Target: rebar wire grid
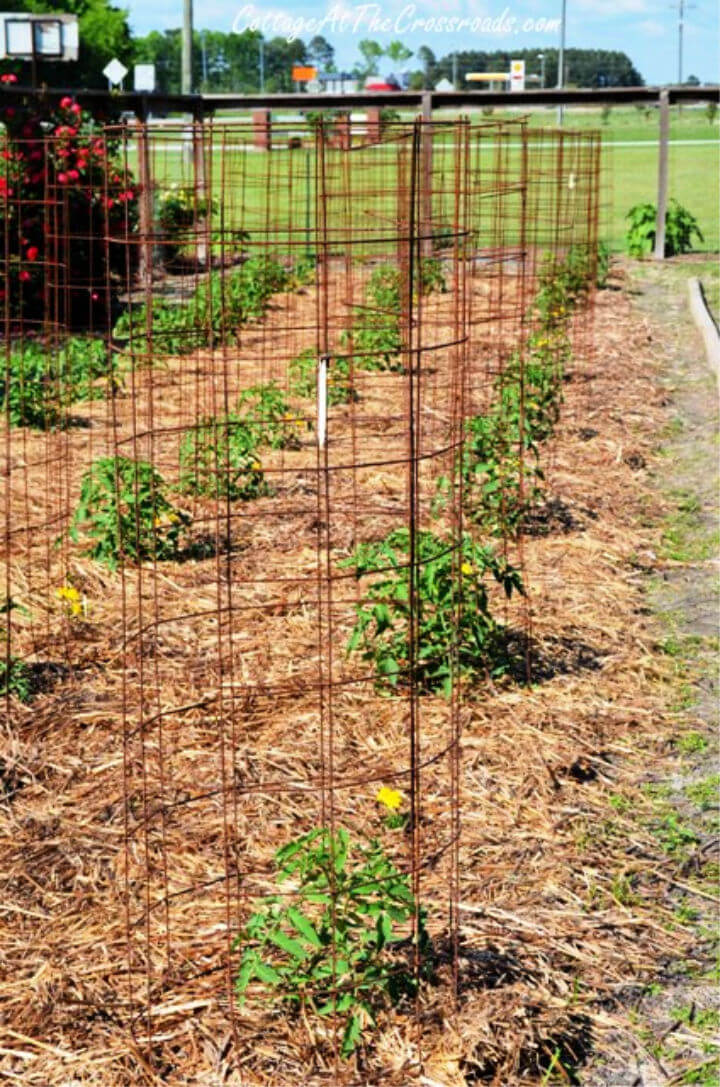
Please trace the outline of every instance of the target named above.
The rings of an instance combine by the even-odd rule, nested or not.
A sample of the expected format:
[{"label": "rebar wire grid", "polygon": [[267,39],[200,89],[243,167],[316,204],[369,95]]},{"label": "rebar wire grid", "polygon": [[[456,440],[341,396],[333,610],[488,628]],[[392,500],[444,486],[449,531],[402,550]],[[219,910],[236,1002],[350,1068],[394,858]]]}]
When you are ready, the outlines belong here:
[{"label": "rebar wire grid", "polygon": [[[465,458],[469,420],[491,413],[512,381],[518,383],[521,427],[502,485],[512,501],[527,488],[525,373],[542,331],[536,303],[545,268],[585,252],[593,280],[597,263],[598,145],[594,136],[528,132],[524,124],[398,123],[386,125],[380,143],[344,120],[334,125],[275,127],[272,152],[255,149],[252,130],[243,125],[127,126],[103,134],[114,151],[113,188],[104,189],[104,216],[74,238],[68,191],[49,155],[41,207],[47,235],[44,304],[29,315],[14,317],[5,301],[4,694],[8,722],[23,721],[38,694],[50,729],[64,713],[117,722],[118,784],[106,816],[118,839],[105,945],[119,964],[106,979],[107,1004],[132,1033],[144,1066],[161,1068],[184,1015],[207,1008],[230,1033],[226,1058],[263,1082],[373,1082],[383,1064],[346,1058],[347,994],[368,1039],[372,1015],[391,1032],[407,1076],[422,1067],[424,987],[439,986],[451,1003],[462,970],[460,733],[466,706],[497,671],[501,646],[532,673],[531,614],[526,599],[481,565],[487,554],[523,575],[522,535],[498,506],[492,524],[478,516],[478,495]],[[243,954],[259,942],[247,923],[265,908],[317,915],[297,877],[279,882],[276,851],[317,830],[331,855],[329,965],[324,984],[303,982],[287,1017],[273,981],[272,955],[239,1000],[236,986]],[[339,900],[347,833],[347,869],[373,847],[387,866],[372,895],[407,887],[410,906],[397,924],[382,986],[363,988],[341,954]],[[587,304],[560,322],[568,342],[588,342]],[[93,370],[72,361],[69,332],[102,356]],[[72,254],[81,244],[102,256],[79,268]],[[12,243],[5,231],[5,272],[10,275]],[[22,391],[40,380],[27,407]]]}]

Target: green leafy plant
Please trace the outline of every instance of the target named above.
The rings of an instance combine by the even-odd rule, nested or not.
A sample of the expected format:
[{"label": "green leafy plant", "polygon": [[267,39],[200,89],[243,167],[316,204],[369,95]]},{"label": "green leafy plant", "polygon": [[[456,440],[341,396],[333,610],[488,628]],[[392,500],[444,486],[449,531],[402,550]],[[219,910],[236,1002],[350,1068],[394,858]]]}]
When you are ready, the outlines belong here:
[{"label": "green leafy plant", "polygon": [[[314,348],[306,348],[289,363],[290,390],[295,396],[316,398],[318,356]],[[329,405],[358,401],[358,395],[353,386],[349,360],[341,356],[332,358],[328,373],[327,395]]]},{"label": "green leafy plant", "polygon": [[[452,540],[426,530],[415,534],[414,601],[410,592],[410,533],[401,527],[380,541],[362,544],[339,566],[353,569],[357,578],[369,578],[364,600],[356,606],[356,621],[348,643],[348,653],[358,651],[374,665],[379,689],[388,692],[413,679],[423,693],[450,693],[454,679],[467,678],[486,668],[498,675],[506,669],[500,636],[502,629],[491,614],[486,578],[490,577],[500,585],[508,598],[523,589],[519,572],[490,547],[476,544],[468,534],[463,535],[459,554]],[[415,608],[417,636],[413,660],[411,656],[411,613]]]},{"label": "green leafy plant", "polygon": [[403,371],[403,364],[399,357],[403,349],[403,341],[400,330],[399,319],[393,315],[355,307],[353,331],[342,331],[340,338],[341,346],[351,348],[355,368],[368,371]]},{"label": "green leafy plant", "polygon": [[191,298],[182,303],[153,303],[149,315],[146,305],[123,314],[116,324],[113,335],[117,340],[128,340],[131,348],[139,346],[146,353],[148,340],[153,350],[170,355],[182,355],[202,346],[234,345],[240,327],[263,316],[274,293],[288,289],[294,284],[293,273],[270,254],[259,254],[248,259],[241,266],[223,274],[214,272],[200,284]]},{"label": "green leafy plant", "polygon": [[25,662],[15,657],[2,657],[0,661],[0,698],[4,698],[9,694],[14,696],[24,703],[30,702],[32,695],[30,670]]},{"label": "green leafy plant", "polygon": [[[339,341],[343,345],[351,345],[355,367],[370,371],[401,371],[404,367],[399,357],[404,349],[404,343],[401,331],[401,317],[403,301],[403,283],[400,269],[384,265],[373,270],[366,288],[366,301],[364,305],[353,307],[353,329],[342,333]],[[447,289],[440,259],[429,257],[421,260],[415,295],[426,295],[435,290],[441,291]]]},{"label": "green leafy plant", "polygon": [[[6,644],[6,654],[0,658],[0,698],[5,698],[9,695],[13,695],[20,701],[24,703],[29,702],[32,696],[32,675],[27,663],[9,654],[8,633],[6,628],[0,627],[0,637]],[[9,615],[11,611],[15,610],[18,606],[11,598],[7,597],[0,607],[0,615]]]},{"label": "green leafy plant", "polygon": [[600,241],[597,246],[596,267],[595,277],[596,279],[596,286],[600,289],[605,288],[608,280],[610,265],[610,247],[606,242]]},{"label": "green leafy plant", "polygon": [[217,209],[217,201],[210,197],[199,195],[196,187],[174,184],[167,189],[162,190],[155,195],[155,225],[161,237],[160,247],[163,259],[170,264],[179,257],[187,240],[194,240],[187,234],[198,220],[212,215]]},{"label": "green leafy plant", "polygon": [[510,398],[507,394],[503,399],[501,409],[471,417],[465,425],[467,435],[462,454],[462,471],[465,484],[464,503],[469,517],[496,536],[515,536],[523,526],[528,514],[537,503],[542,493],[539,485],[544,478],[540,465],[537,445],[531,440],[526,420],[523,429],[518,407],[511,417],[507,406]]},{"label": "green leafy plant", "polygon": [[[495,381],[495,397],[488,412],[473,416],[464,423],[466,436],[459,461],[464,485],[464,504],[467,515],[491,534],[505,537],[517,535],[541,497],[544,477],[540,463],[539,444],[551,435],[559,417],[562,389],[562,367],[569,348],[564,330],[553,325],[549,330],[533,334],[529,339],[525,357],[515,351]],[[442,508],[449,486],[447,478],[438,479],[436,509]]]},{"label": "green leafy plant", "polygon": [[265,445],[272,449],[291,448],[296,449],[300,447],[300,432],[304,426],[302,419],[292,410],[285,394],[275,381],[254,385],[243,391],[237,401],[238,413],[257,446]]},{"label": "green leafy plant", "polygon": [[[702,243],[704,239],[695,217],[675,199],[671,197],[665,218],[665,256],[669,257],[691,251],[694,236]],[[626,236],[627,250],[630,256],[643,257],[654,248],[656,233],[657,209],[654,204],[647,202],[634,205],[625,217],[629,224]]]},{"label": "green leafy plant", "polygon": [[46,429],[66,425],[68,421],[68,408],[72,403],[93,399],[102,396],[107,386],[107,378],[113,375],[114,367],[112,358],[103,341],[97,338],[72,337],[59,344],[54,344],[41,340],[28,340],[11,348],[4,367],[0,363],[0,409],[7,413],[11,425]]},{"label": "green leafy plant", "polygon": [[190,517],[168,501],[166,483],[149,463],[119,456],[96,460],[83,476],[79,503],[72,520],[69,533],[72,540],[79,542],[81,533],[94,541],[89,553],[91,557],[112,569],[116,568],[122,556],[132,562],[177,558],[180,537],[190,524]]},{"label": "green leafy plant", "polygon": [[438,258],[434,257],[425,257],[421,259],[420,268],[420,293],[424,295],[428,295],[436,291],[440,293],[447,293],[447,285],[442,261]]},{"label": "green leafy plant", "polygon": [[223,418],[206,418],[197,426],[185,432],[180,447],[180,489],[185,493],[217,499],[238,500],[250,500],[271,494],[258,454],[257,432],[242,417],[231,415]]},{"label": "green leafy plant", "polygon": [[566,323],[574,306],[586,295],[605,262],[605,276],[609,254],[606,245],[602,251],[600,245],[594,246],[574,242],[562,256],[547,255],[542,262],[538,276],[538,288],[534,302],[535,311],[544,329],[561,326]]},{"label": "green leafy plant", "polygon": [[421,913],[418,909],[407,876],[400,872],[375,839],[353,844],[346,830],[319,828],[279,849],[275,857],[278,884],[289,884],[292,891],[263,898],[234,945],[242,949],[235,989],[241,1002],[245,1000],[251,986],[256,983],[266,995],[281,1001],[305,1016],[308,1011],[319,1017],[332,1017],[343,1024],[341,1055],[348,1058],[361,1041],[364,1029],[374,1024],[379,1010],[414,994],[418,984],[411,965],[411,954],[417,942],[422,952],[428,942]]}]

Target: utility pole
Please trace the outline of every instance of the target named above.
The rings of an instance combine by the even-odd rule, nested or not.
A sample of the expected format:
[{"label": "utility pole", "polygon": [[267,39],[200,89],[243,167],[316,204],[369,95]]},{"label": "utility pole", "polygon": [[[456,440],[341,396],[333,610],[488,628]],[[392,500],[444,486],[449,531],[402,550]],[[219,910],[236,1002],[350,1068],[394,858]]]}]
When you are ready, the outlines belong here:
[{"label": "utility pole", "polygon": [[259,40],[259,68],[260,90],[260,94],[264,93],[264,84],[265,80],[264,75],[264,40],[262,35]]},{"label": "utility pole", "polygon": [[[564,83],[564,61],[566,30],[566,0],[562,0],[561,21],[561,32],[558,59],[557,89],[562,90]],[[558,125],[562,125],[564,114],[564,108],[561,103],[558,107]]]},{"label": "utility pole", "polygon": [[192,44],[193,22],[193,0],[183,0],[183,19],[182,42],[181,73],[181,90],[183,94],[192,94]]},{"label": "utility pole", "polygon": [[207,60],[206,37],[206,31],[204,28],[201,34],[202,60],[203,84],[202,89],[206,94],[208,90],[208,69]]},{"label": "utility pole", "polygon": [[[678,11],[678,85],[682,85],[683,81],[683,56],[684,34],[684,20],[686,11],[697,6],[687,0],[676,0]],[[678,114],[682,109],[682,105],[678,102]],[[674,8],[676,4],[670,5]]]},{"label": "utility pole", "polygon": [[678,85],[682,85],[683,69],[683,44],[684,0],[679,0],[679,15],[678,38]]},{"label": "utility pole", "polygon": [[458,67],[457,52],[454,52],[452,56],[452,80],[454,89],[457,90],[457,69]]},{"label": "utility pole", "polygon": [[537,58],[541,64],[541,72],[540,76],[541,80],[541,89],[545,88],[545,53],[539,53]]}]

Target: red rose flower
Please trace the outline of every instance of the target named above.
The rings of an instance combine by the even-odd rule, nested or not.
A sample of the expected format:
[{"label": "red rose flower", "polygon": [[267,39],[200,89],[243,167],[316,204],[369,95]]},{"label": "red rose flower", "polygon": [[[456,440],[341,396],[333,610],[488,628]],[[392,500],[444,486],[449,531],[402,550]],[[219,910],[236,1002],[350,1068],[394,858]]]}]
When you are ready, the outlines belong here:
[{"label": "red rose flower", "polygon": [[35,246],[30,246],[26,252],[26,256],[28,260],[32,262],[36,260],[39,254],[39,249]]},{"label": "red rose flower", "polygon": [[60,101],[60,109],[69,109],[73,103],[73,99],[69,96],[64,96]]},{"label": "red rose flower", "polygon": [[71,169],[67,171],[67,178],[72,181],[77,181],[80,175],[77,169]]},{"label": "red rose flower", "polygon": [[23,282],[29,281],[31,277],[30,273],[26,270],[22,270],[19,275],[19,279]]},{"label": "red rose flower", "polygon": [[60,184],[66,184],[69,176],[64,172],[59,172],[57,175],[57,179]]}]

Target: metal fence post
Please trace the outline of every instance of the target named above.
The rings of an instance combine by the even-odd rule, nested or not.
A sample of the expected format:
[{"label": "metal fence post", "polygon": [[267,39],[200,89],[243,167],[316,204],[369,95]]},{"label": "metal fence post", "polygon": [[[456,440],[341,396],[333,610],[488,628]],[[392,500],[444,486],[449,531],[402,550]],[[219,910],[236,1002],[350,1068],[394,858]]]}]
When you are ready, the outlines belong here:
[{"label": "metal fence post", "polygon": [[424,91],[422,97],[422,127],[420,189],[420,232],[423,239],[421,243],[421,251],[424,257],[432,256],[432,160],[433,156],[432,131],[430,124],[432,120],[432,91]]}]

